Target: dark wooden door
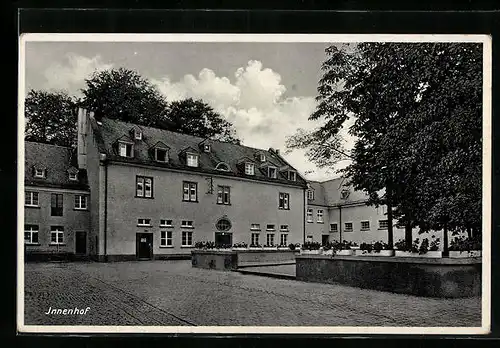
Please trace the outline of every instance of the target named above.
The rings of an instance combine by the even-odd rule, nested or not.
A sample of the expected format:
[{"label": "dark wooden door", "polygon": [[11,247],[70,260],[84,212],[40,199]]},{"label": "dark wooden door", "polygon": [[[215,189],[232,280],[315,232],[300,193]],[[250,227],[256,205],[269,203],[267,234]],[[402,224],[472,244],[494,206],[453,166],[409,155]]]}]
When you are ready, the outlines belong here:
[{"label": "dark wooden door", "polygon": [[322,245],[326,245],[329,241],[329,235],[322,235]]},{"label": "dark wooden door", "polygon": [[152,233],[137,233],[136,240],[136,254],[137,258],[143,260],[147,260],[152,259],[153,253],[153,242]]},{"label": "dark wooden door", "polygon": [[86,254],[87,252],[86,248],[87,242],[87,236],[86,232],[82,231],[77,231],[75,235],[75,253],[78,254]]},{"label": "dark wooden door", "polygon": [[215,244],[222,245],[231,245],[232,247],[232,233],[224,232],[215,232]]}]

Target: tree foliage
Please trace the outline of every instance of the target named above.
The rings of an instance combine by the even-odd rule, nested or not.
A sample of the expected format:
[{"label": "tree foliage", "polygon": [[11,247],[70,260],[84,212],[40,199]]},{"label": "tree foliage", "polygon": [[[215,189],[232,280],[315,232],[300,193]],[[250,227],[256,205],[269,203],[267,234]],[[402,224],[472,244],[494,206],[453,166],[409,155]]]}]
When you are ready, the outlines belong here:
[{"label": "tree foliage", "polygon": [[96,72],[85,80],[87,86],[82,90],[83,96],[79,101],[61,92],[31,91],[27,95],[25,105],[27,123],[26,140],[46,142],[62,145],[70,145],[75,135],[76,129],[77,107],[83,107],[94,112],[97,118],[105,117],[146,126],[150,126],[206,138],[235,143],[239,143],[234,126],[201,100],[186,99],[169,103],[151,82],[132,70],[120,68]]},{"label": "tree foliage", "polygon": [[[371,204],[388,204],[401,224],[411,227],[419,226],[422,231],[444,228],[450,230],[479,229],[481,220],[481,138],[482,58],[480,45],[469,43],[365,43],[356,45],[332,46],[327,49],[327,58],[322,67],[324,73],[319,83],[316,109],[309,119],[323,122],[322,132],[312,133],[307,140],[294,146],[316,146],[320,136],[337,137],[342,127],[351,116],[355,120],[349,131],[357,140],[350,154],[352,162],[344,171],[353,187],[369,194]],[[321,158],[320,163],[326,163],[327,158]]]},{"label": "tree foliage", "polygon": [[29,141],[41,142],[64,146],[71,146],[76,138],[77,107],[73,98],[62,92],[50,92],[30,90],[25,100],[25,118],[26,122],[25,133],[25,139]]}]

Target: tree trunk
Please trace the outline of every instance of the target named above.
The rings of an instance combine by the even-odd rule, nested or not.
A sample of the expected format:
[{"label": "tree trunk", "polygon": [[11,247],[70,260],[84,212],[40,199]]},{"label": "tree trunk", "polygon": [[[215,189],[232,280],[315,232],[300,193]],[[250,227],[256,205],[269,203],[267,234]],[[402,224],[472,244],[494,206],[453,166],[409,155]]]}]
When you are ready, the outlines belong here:
[{"label": "tree trunk", "polygon": [[472,230],[470,226],[468,226],[467,229],[467,234],[469,239],[473,238],[472,237]]},{"label": "tree trunk", "polygon": [[405,242],[408,249],[410,249],[412,244],[413,239],[412,238],[412,227],[410,223],[408,221],[405,225]]},{"label": "tree trunk", "polygon": [[390,248],[392,248],[394,244],[393,235],[393,213],[392,209],[393,209],[390,198],[389,200],[388,198],[387,205],[387,209],[388,229],[388,244]]},{"label": "tree trunk", "polygon": [[448,256],[448,230],[447,225],[445,222],[443,229],[443,256]]}]

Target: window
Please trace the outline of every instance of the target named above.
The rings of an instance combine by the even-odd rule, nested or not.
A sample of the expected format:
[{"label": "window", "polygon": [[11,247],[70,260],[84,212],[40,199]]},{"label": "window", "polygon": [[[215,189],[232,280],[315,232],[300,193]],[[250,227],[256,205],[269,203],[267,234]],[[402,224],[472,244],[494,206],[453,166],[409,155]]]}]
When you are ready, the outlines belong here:
[{"label": "window", "polygon": [[388,220],[379,220],[379,229],[388,229]]},{"label": "window", "polygon": [[287,193],[279,193],[279,209],[283,209],[288,210],[289,208],[289,194]]},{"label": "window", "polygon": [[160,222],[160,226],[163,227],[173,227],[173,220],[171,220],[161,219]]},{"label": "window", "polygon": [[191,154],[189,153],[185,156],[187,156],[187,166],[194,167],[198,167],[198,155],[196,154]]},{"label": "window", "polygon": [[365,231],[370,229],[370,222],[368,221],[361,221],[361,230],[364,230]]},{"label": "window", "polygon": [[307,222],[313,222],[313,209],[307,209]]},{"label": "window", "polygon": [[217,195],[217,204],[231,205],[230,204],[230,187],[228,186],[218,186]]},{"label": "window", "polygon": [[151,226],[151,219],[141,218],[139,218],[137,224],[139,226]]},{"label": "window", "polygon": [[189,246],[189,247],[193,245],[193,232],[189,231],[183,231],[182,234],[182,238],[181,245],[187,247],[185,246]]},{"label": "window", "polygon": [[273,224],[268,224],[266,228],[266,230],[270,231],[274,231],[275,229],[275,225]]},{"label": "window", "polygon": [[75,173],[69,173],[69,180],[74,181],[78,180],[77,179],[77,174]]},{"label": "window", "polygon": [[203,151],[207,153],[211,151],[211,146],[208,144],[204,144],[203,149],[205,150]]},{"label": "window", "polygon": [[39,204],[39,192],[27,191],[25,193],[25,205],[28,206],[38,206]]},{"label": "window", "polygon": [[44,178],[45,176],[45,171],[44,169],[36,168],[35,171],[35,177],[40,178]]},{"label": "window", "polygon": [[276,178],[277,169],[274,167],[268,167],[268,177],[271,178]]},{"label": "window", "polygon": [[51,244],[63,244],[64,242],[64,231],[63,227],[57,226],[51,226]]},{"label": "window", "polygon": [[352,232],[353,230],[353,223],[351,222],[347,222],[345,223],[345,227],[344,231],[347,232]]},{"label": "window", "polygon": [[245,174],[248,175],[254,175],[255,169],[254,171],[255,167],[253,163],[247,163],[249,162],[245,163]]},{"label": "window", "polygon": [[193,221],[191,220],[183,220],[181,223],[181,227],[184,228],[194,228]]},{"label": "window", "polygon": [[137,140],[142,140],[142,132],[139,130],[135,129],[134,132],[134,138]]},{"label": "window", "polygon": [[61,194],[53,194],[55,193],[51,194],[51,216],[63,216],[63,195]]},{"label": "window", "polygon": [[324,222],[323,217],[323,211],[322,209],[318,209],[317,212],[317,221],[318,223],[322,223]]},{"label": "window", "polygon": [[314,200],[314,191],[312,190],[308,190],[307,193],[307,199],[310,200]]},{"label": "window", "polygon": [[285,246],[287,245],[287,241],[288,235],[286,234],[281,234],[280,237],[280,245],[284,245]]},{"label": "window", "polygon": [[268,234],[267,235],[267,241],[266,245],[270,246],[274,246],[274,234],[270,233]]},{"label": "window", "polygon": [[226,171],[226,172],[230,171],[230,167],[225,163],[222,163],[222,162],[218,164],[217,165],[215,169],[221,171]]},{"label": "window", "polygon": [[254,230],[260,230],[260,224],[251,224],[251,228],[249,229]]},{"label": "window", "polygon": [[37,225],[25,225],[24,236],[24,242],[27,244],[31,244],[38,243],[38,234],[39,230]]},{"label": "window", "polygon": [[289,231],[289,226],[287,225],[280,225],[280,231]]},{"label": "window", "polygon": [[87,210],[87,197],[84,195],[75,195],[75,209]]},{"label": "window", "polygon": [[266,161],[266,157],[265,154],[259,154],[259,158],[261,162],[265,162]]},{"label": "window", "polygon": [[345,199],[344,200],[348,198],[350,193],[349,190],[345,189],[344,188],[341,192],[341,199]]},{"label": "window", "polygon": [[338,231],[338,224],[336,223],[332,223],[334,224],[330,224],[330,232],[337,233]]},{"label": "window", "polygon": [[296,172],[292,171],[289,171],[289,177],[288,175],[289,180],[294,181],[296,181]]},{"label": "window", "polygon": [[306,238],[306,242],[313,242],[313,236],[312,235],[308,235]]},{"label": "window", "polygon": [[216,227],[218,231],[228,231],[230,230],[232,225],[230,221],[228,219],[224,218],[221,219],[216,222]]},{"label": "window", "polygon": [[165,247],[169,247],[173,246],[173,241],[172,236],[173,232],[171,231],[161,231],[160,234],[160,246]]},{"label": "window", "polygon": [[167,162],[168,160],[167,154],[167,150],[162,148],[155,148],[155,160],[159,162]]},{"label": "window", "polygon": [[122,157],[134,157],[132,156],[133,150],[133,146],[132,144],[120,142],[119,145],[119,155]]},{"label": "window", "polygon": [[138,176],[136,178],[136,197],[151,198],[153,197],[153,178],[150,177]]},{"label": "window", "polygon": [[197,202],[197,183],[191,182],[183,182],[183,201]]},{"label": "window", "polygon": [[258,245],[259,243],[259,233],[252,233],[251,236],[251,245]]}]

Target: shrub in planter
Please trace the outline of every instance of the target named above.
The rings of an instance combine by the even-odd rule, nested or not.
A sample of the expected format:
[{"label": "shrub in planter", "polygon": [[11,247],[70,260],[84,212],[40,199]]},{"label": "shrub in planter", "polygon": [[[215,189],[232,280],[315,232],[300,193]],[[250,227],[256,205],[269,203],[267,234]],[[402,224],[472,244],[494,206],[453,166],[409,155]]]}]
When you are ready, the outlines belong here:
[{"label": "shrub in planter", "polygon": [[246,243],[242,242],[234,244],[233,244],[232,248],[235,249],[247,249],[248,245]]},{"label": "shrub in planter", "polygon": [[479,239],[470,238],[462,236],[454,238],[451,242],[449,248],[449,257],[452,258],[475,257],[480,257],[481,253],[482,245]]},{"label": "shrub in planter", "polygon": [[295,244],[291,243],[290,243],[288,247],[289,247],[290,250],[295,250],[296,248]]},{"label": "shrub in planter", "polygon": [[319,250],[321,246],[321,244],[317,242],[306,242],[302,245],[301,249],[304,250]]},{"label": "shrub in planter", "polygon": [[379,241],[372,244],[373,243],[361,243],[359,251],[356,252],[356,255],[383,256],[393,256],[395,251],[391,248],[390,248],[388,244],[382,241]]},{"label": "shrub in planter", "polygon": [[249,248],[257,249],[261,249],[262,247],[262,245],[258,244],[250,244]]},{"label": "shrub in planter", "polygon": [[416,238],[412,243],[410,248],[408,248],[404,240],[399,240],[395,245],[396,249],[396,256],[403,257],[419,257],[438,258],[442,257],[442,253],[439,249],[439,238],[436,239],[435,236],[432,236],[432,241],[430,244],[428,238],[424,238],[421,243],[419,238]]}]

